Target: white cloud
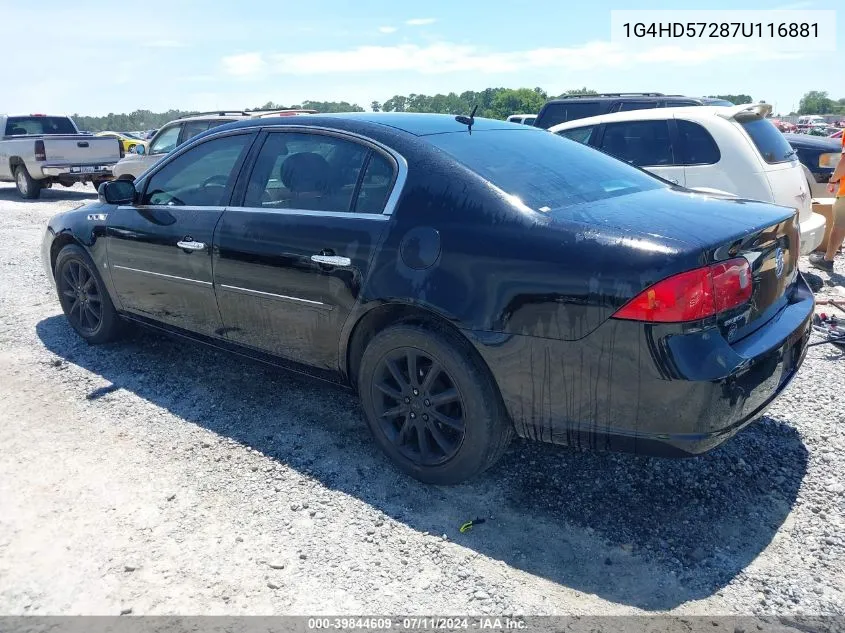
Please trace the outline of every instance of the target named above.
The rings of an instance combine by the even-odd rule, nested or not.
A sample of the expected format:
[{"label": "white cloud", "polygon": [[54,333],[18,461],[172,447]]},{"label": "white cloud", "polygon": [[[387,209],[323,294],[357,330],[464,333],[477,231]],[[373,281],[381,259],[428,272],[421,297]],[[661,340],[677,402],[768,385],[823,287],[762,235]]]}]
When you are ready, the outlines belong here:
[{"label": "white cloud", "polygon": [[405,22],[407,25],[414,26],[423,26],[432,24],[436,22],[436,18],[413,18],[415,19],[410,19]]},{"label": "white cloud", "polygon": [[388,34],[393,33],[397,31],[397,28],[392,26],[382,26],[378,29],[380,33]]},{"label": "white cloud", "polygon": [[183,48],[187,46],[187,44],[183,42],[176,40],[154,40],[150,41],[146,41],[142,42],[142,46],[150,48]]},{"label": "white cloud", "polygon": [[250,53],[240,54],[224,57],[222,60],[223,70],[228,74],[234,76],[248,76],[257,75],[265,69],[266,64],[261,53]]},{"label": "white cloud", "polygon": [[422,46],[413,44],[390,46],[364,46],[348,50],[332,50],[275,54],[250,53],[223,58],[223,66],[228,74],[236,76],[255,76],[266,73],[294,75],[304,75],[402,71],[433,75],[464,72],[495,74],[541,69],[580,71],[648,65],[677,66],[696,66],[727,58],[750,60],[773,60],[794,59],[798,55],[776,51],[757,43],[739,43],[693,50],[670,46],[631,50],[622,45],[604,41],[596,41],[573,47],[548,47],[517,51],[493,52],[471,45],[440,42]]}]

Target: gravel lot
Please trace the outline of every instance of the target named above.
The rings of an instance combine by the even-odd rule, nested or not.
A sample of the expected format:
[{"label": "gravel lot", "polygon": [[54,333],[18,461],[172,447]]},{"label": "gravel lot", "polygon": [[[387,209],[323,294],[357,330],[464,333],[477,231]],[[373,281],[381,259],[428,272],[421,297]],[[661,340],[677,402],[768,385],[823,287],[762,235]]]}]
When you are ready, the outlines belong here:
[{"label": "gravel lot", "polygon": [[[50,215],[95,198],[91,186],[47,190],[40,201],[20,202],[12,186],[0,184],[0,614],[308,614],[628,614],[670,611],[679,614],[845,614],[845,357],[831,345],[812,347],[800,374],[764,419],[705,457],[674,461],[601,454],[516,442],[499,465],[477,482],[450,488],[428,487],[397,473],[374,447],[353,394],[194,345],[143,332],[109,346],[89,347],[68,327],[40,265],[38,249],[43,226]],[[843,290],[845,262],[840,259],[829,294]],[[464,535],[457,526],[477,516],[488,520]]]}]

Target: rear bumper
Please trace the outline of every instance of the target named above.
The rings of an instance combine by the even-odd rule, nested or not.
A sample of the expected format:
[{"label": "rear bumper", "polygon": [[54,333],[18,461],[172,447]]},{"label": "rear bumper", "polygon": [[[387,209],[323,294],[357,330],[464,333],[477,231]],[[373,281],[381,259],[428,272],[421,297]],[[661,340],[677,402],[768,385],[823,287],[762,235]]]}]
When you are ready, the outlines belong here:
[{"label": "rear bumper", "polygon": [[822,242],[824,238],[826,221],[825,217],[818,213],[812,212],[808,218],[800,222],[800,229],[801,233],[800,240],[800,255],[807,255],[815,250]]},{"label": "rear bumper", "polygon": [[558,341],[533,337],[469,333],[493,374],[518,435],[530,439],[585,448],[664,456],[690,456],[712,449],[761,416],[794,377],[806,353],[814,305],[813,295],[801,276],[790,291],[790,303],[758,331],[730,345],[715,327],[685,331],[681,325],[650,325],[611,319],[579,341]]},{"label": "rear bumper", "polygon": [[113,165],[47,165],[41,167],[42,175],[46,177],[58,177],[69,180],[85,180],[94,177],[107,177],[112,175]]}]

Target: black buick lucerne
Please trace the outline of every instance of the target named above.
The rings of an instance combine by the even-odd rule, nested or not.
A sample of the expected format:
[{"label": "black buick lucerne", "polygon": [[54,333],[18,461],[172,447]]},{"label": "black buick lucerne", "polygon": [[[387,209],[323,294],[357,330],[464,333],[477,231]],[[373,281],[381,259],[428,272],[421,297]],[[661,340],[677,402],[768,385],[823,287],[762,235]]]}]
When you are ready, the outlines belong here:
[{"label": "black buick lucerne", "polygon": [[100,186],[98,202],[52,217],[43,240],[43,259],[71,326],[91,344],[115,339],[128,321],[144,324],[357,389],[374,439],[400,469],[426,482],[455,483],[482,472],[501,456],[513,434],[545,442],[667,456],[695,455],[714,447],[759,416],[791,380],[804,358],[814,299],[797,266],[799,238],[794,210],[745,200],[723,200],[674,187],[605,154],[537,128],[492,120],[425,114],[361,113],[243,121],[218,127],[183,144],[133,182],[117,180]]}]

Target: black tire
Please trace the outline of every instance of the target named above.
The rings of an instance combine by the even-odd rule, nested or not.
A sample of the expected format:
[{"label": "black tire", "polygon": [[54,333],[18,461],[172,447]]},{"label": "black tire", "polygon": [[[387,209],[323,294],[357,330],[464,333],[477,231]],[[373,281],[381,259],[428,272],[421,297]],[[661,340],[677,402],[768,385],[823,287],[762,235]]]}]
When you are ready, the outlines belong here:
[{"label": "black tire", "polygon": [[91,344],[99,344],[114,340],[122,333],[122,321],[116,311],[96,267],[86,252],[77,245],[67,245],[58,253],[54,271],[57,292],[61,306],[73,329],[84,339]]},{"label": "black tire", "polygon": [[28,172],[25,165],[18,165],[14,171],[16,186],[20,196],[24,199],[35,199],[39,198],[41,191],[41,183],[33,179]]},{"label": "black tire", "polygon": [[[512,437],[513,429],[493,379],[466,342],[446,330],[400,323],[376,335],[364,351],[358,373],[358,388],[370,430],[381,448],[402,471],[426,483],[445,485],[460,483],[481,473],[500,459]],[[431,374],[434,368],[439,368],[439,373]],[[416,369],[411,377],[411,367]]]}]

